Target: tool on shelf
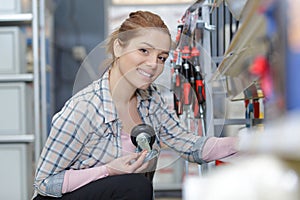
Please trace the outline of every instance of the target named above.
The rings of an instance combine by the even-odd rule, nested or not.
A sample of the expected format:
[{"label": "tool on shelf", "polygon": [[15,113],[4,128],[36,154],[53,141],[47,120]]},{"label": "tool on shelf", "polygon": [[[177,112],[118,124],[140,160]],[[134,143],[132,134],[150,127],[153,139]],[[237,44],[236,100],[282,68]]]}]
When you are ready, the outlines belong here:
[{"label": "tool on shelf", "polygon": [[[210,25],[203,20],[202,15],[203,0],[199,0],[189,7],[179,21],[179,25],[177,27],[176,44],[175,49],[171,53],[172,58],[171,63],[171,91],[173,92],[174,100],[174,108],[179,118],[183,122],[190,133],[197,135],[206,135],[206,127],[205,122],[206,114],[205,103],[206,98],[205,89],[205,76],[203,66],[201,66],[201,59],[200,49],[202,48],[204,33],[206,31],[211,31],[215,29],[213,25]],[[188,174],[189,168],[188,163],[186,163],[186,174]],[[199,169],[199,175],[201,170]]]}]

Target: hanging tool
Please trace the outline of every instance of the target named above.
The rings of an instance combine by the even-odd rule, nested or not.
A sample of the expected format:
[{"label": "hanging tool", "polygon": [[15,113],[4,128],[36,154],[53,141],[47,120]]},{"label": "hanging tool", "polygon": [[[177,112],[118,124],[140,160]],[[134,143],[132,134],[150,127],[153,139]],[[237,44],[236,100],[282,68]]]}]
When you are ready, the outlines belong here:
[{"label": "hanging tool", "polygon": [[[201,131],[197,130],[200,128],[198,124],[200,124],[199,119],[201,119],[202,127],[202,133],[205,134],[205,93],[204,82],[200,67],[199,57],[200,53],[197,48],[199,44],[202,44],[203,32],[205,30],[212,30],[215,28],[207,24],[202,21],[202,15],[201,11],[204,0],[198,0],[186,10],[181,19],[180,24],[177,28],[176,45],[176,49],[174,53],[174,57],[177,57],[172,76],[172,89],[174,93],[174,105],[176,112],[180,118],[186,125],[188,131],[198,135]],[[188,164],[186,161],[186,174],[188,174]],[[201,169],[199,166],[199,174],[201,173]]]},{"label": "hanging tool", "polygon": [[191,94],[192,96],[191,89],[191,75],[192,77],[191,69],[192,69],[188,60],[190,57],[190,51],[188,46],[185,46],[183,50],[182,51],[182,57],[183,61],[182,64],[184,72],[184,78],[185,78],[183,86],[184,94],[184,105],[190,105],[191,103],[191,98],[192,100]]},{"label": "hanging tool", "polygon": [[184,46],[183,50],[182,51],[182,57],[183,61],[182,63],[184,80],[183,83],[183,116],[182,116],[184,120],[186,123],[188,130],[191,130],[191,126],[190,122],[193,116],[191,113],[192,113],[192,89],[190,80],[191,74],[191,67],[189,62],[188,61],[189,57],[190,59],[190,50],[188,46]]},{"label": "hanging tool", "polygon": [[192,50],[191,54],[192,56],[193,65],[195,72],[195,91],[197,98],[198,104],[203,106],[204,108],[205,98],[206,100],[205,91],[204,82],[201,70],[199,58],[200,54],[200,51],[195,47],[193,47]]},{"label": "hanging tool", "polygon": [[179,117],[183,112],[182,103],[182,87],[181,66],[181,52],[176,50],[174,53],[174,61],[175,59],[174,72],[172,78],[173,97],[174,101],[174,108],[176,112],[176,113]]}]

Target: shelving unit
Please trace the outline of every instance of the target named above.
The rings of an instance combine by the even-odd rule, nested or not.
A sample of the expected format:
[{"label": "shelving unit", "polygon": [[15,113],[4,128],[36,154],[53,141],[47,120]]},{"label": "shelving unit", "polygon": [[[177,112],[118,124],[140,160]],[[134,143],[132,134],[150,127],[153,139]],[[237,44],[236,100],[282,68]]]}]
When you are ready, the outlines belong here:
[{"label": "shelving unit", "polygon": [[33,74],[29,74],[29,73],[27,74],[5,74],[7,75],[0,74],[0,82],[32,82],[34,78]]},{"label": "shelving unit", "polygon": [[[247,1],[245,7],[243,11],[243,15],[241,19],[242,24],[230,44],[230,45],[224,54],[224,58],[218,67],[218,70],[212,75],[212,80],[220,79],[223,75],[227,77],[226,84],[228,95],[232,100],[239,100],[256,97],[260,98],[252,92],[257,90],[256,86],[256,82],[259,81],[258,78],[250,74],[249,69],[251,62],[256,56],[260,55],[264,55],[267,51],[267,45],[264,41],[264,37],[266,32],[266,24],[264,16],[257,13],[258,7],[260,5],[259,1]],[[247,94],[254,95],[252,96],[247,96]],[[250,92],[245,92],[247,90]]]},{"label": "shelving unit", "polygon": [[30,24],[33,20],[33,14],[31,13],[20,13],[16,14],[1,14],[0,22],[3,24],[5,23],[10,24],[19,24],[17,25]]},{"label": "shelving unit", "polygon": [[[275,163],[278,162],[278,166],[285,166],[287,172],[293,172],[295,180],[299,180],[299,137],[297,133],[299,129],[299,118],[300,98],[299,81],[300,41],[297,35],[299,28],[298,20],[300,15],[298,11],[300,3],[293,1],[274,1],[248,0],[245,9],[243,13],[244,17],[241,26],[232,41],[224,55],[224,59],[221,60],[218,70],[214,73],[212,80],[222,79],[226,80],[231,79],[235,79],[226,89],[230,92],[228,97],[233,101],[237,102],[250,99],[260,98],[264,98],[265,111],[269,110],[263,120],[263,129],[254,127],[245,134],[240,135],[240,142],[239,146],[244,158],[235,162],[233,166],[229,165],[227,169],[209,177],[205,181],[199,180],[199,182],[193,180],[189,183],[185,185],[186,193],[194,195],[186,195],[184,199],[200,199],[203,197],[213,197],[219,199],[225,196],[230,199],[241,199],[246,198],[252,195],[264,196],[263,199],[272,198],[282,199],[286,198],[295,199],[299,199],[299,184],[295,184],[294,188],[287,191],[279,183],[284,182],[283,178],[276,182],[269,181],[265,189],[263,183],[259,188],[256,184],[261,183],[261,177],[272,171],[272,178],[276,172],[281,172]],[[271,77],[272,95],[256,96],[258,82],[263,88],[263,81],[249,72],[252,64],[256,57],[264,55],[270,66],[268,73]],[[237,182],[227,179],[237,172],[239,174],[236,178]],[[252,184],[247,181],[247,185],[240,185],[243,181],[249,179],[253,180]],[[263,162],[271,158],[277,161],[271,164]],[[222,188],[219,196],[215,195],[215,188]],[[252,194],[244,192],[244,189],[251,190]],[[282,196],[272,193],[273,191],[284,194]],[[263,42],[267,37],[269,47]],[[242,123],[244,122],[236,119],[236,123]],[[271,184],[273,184],[272,189],[269,189]],[[244,80],[236,81],[243,78]],[[233,187],[234,183],[237,187]],[[259,191],[263,191],[261,195]]]},{"label": "shelving unit", "polygon": [[[225,125],[227,130],[227,128],[236,126],[240,127],[261,124],[265,121],[261,118],[245,118],[246,107],[240,107],[241,118],[228,118],[224,113],[228,112],[226,102],[234,105],[241,106],[245,100],[259,99],[265,97],[260,93],[259,82],[259,78],[250,74],[249,69],[252,61],[259,55],[265,55],[268,47],[264,40],[266,29],[265,18],[257,12],[260,1],[242,1],[244,2],[225,1],[228,3],[213,1],[218,6],[211,9],[208,13],[209,17],[206,18],[207,22],[216,26],[216,30],[206,37],[207,43],[209,48],[204,47],[207,51],[211,53],[211,57],[217,68],[212,70],[209,64],[205,71],[206,75],[207,90],[211,93],[210,98],[206,101],[211,103],[207,107],[207,113],[217,113],[209,115],[207,121],[207,126],[212,127],[208,132],[208,136],[219,136],[227,133],[223,131]],[[233,3],[241,4],[238,14],[231,13],[230,8],[238,6]],[[238,20],[233,17],[238,15]],[[216,109],[216,104],[219,107]]]},{"label": "shelving unit", "polygon": [[[5,62],[3,63],[4,59],[0,59],[0,67],[4,67],[0,74],[0,92],[1,98],[0,102],[1,112],[0,116],[1,120],[0,129],[0,155],[1,163],[5,163],[0,168],[0,176],[2,177],[0,183],[0,195],[2,199],[19,200],[26,200],[31,198],[34,170],[41,150],[42,138],[45,134],[46,112],[43,108],[46,106],[45,97],[46,86],[45,73],[45,60],[44,27],[44,0],[37,0],[27,1],[24,3],[31,5],[29,11],[21,9],[24,1],[19,1],[10,2],[15,10],[10,10],[5,12],[0,8],[0,39],[1,37],[1,28],[5,30],[10,29],[17,32],[17,34],[5,32],[6,36],[2,34],[5,45],[0,46],[0,51],[5,53]],[[26,42],[28,39],[32,40],[33,67],[32,71],[26,68],[26,58],[25,54],[27,46]],[[11,54],[18,52],[17,57]],[[5,67],[13,69],[5,71]],[[5,4],[5,2],[0,2],[0,4]],[[30,30],[30,35],[27,31]]]},{"label": "shelving unit", "polygon": [[[263,124],[264,119],[260,118],[245,118],[246,107],[242,107],[240,111],[244,115],[240,118],[229,118],[224,114],[228,112],[226,102],[243,102],[245,100],[251,100],[265,97],[259,93],[259,77],[251,76],[248,68],[257,55],[265,55],[268,49],[268,44],[264,42],[266,22],[264,16],[257,13],[261,1],[243,1],[243,7],[240,13],[238,14],[239,18],[235,19],[229,9],[229,5],[227,5],[223,2],[219,2],[217,7],[212,7],[217,2],[205,1],[202,8],[202,20],[206,23],[215,26],[215,31],[204,31],[202,44],[205,51],[205,57],[202,53],[205,78],[205,89],[207,94],[206,103],[205,126],[207,127],[205,135],[219,137],[225,136],[224,127],[235,126],[255,126],[259,124]],[[202,175],[208,172],[214,167],[214,163],[201,165]],[[231,135],[238,134],[234,132]]]}]

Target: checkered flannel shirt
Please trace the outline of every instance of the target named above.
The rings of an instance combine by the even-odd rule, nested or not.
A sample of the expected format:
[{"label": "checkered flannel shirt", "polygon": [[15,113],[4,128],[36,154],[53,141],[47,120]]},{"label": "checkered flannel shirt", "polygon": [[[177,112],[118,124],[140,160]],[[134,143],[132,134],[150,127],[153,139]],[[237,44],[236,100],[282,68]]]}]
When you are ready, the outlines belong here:
[{"label": "checkered flannel shirt", "polygon": [[[65,104],[61,111],[53,116],[51,130],[42,152],[37,166],[34,184],[35,192],[42,195],[58,197],[62,196],[61,192],[65,171],[69,169],[78,170],[103,165],[120,156],[122,151],[121,138],[121,130],[122,124],[119,118],[109,90],[109,77],[107,71],[100,80],[94,82],[76,94],[69,100]],[[153,83],[148,90],[137,90],[138,104],[138,110],[143,122],[152,126],[157,134],[156,142],[152,148],[160,148],[161,142],[177,152],[186,159],[192,162],[202,163],[201,155],[203,145],[207,139],[187,132],[185,127],[178,118],[174,110],[170,108],[162,96],[158,88]]]}]

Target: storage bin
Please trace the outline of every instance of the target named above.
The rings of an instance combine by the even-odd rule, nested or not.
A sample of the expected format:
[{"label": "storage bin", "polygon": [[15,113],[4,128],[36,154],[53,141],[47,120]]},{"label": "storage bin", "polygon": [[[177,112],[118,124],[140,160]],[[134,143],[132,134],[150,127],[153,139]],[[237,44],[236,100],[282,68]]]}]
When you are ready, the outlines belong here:
[{"label": "storage bin", "polygon": [[0,143],[0,158],[1,162],[0,169],[0,195],[1,199],[6,200],[29,200],[33,192],[33,180],[32,153],[32,145],[27,143],[10,144],[6,144]]},{"label": "storage bin", "polygon": [[9,135],[28,134],[32,134],[33,126],[33,97],[32,99],[33,94],[31,86],[23,82],[18,83],[0,83],[0,124],[0,135]]},{"label": "storage bin", "polygon": [[31,4],[31,0],[0,0],[0,14],[15,14],[25,12],[29,12]]},{"label": "storage bin", "polygon": [[0,74],[14,74],[25,73],[26,71],[26,39],[25,34],[20,27],[16,27],[12,26],[13,27],[0,27],[0,62]]}]

